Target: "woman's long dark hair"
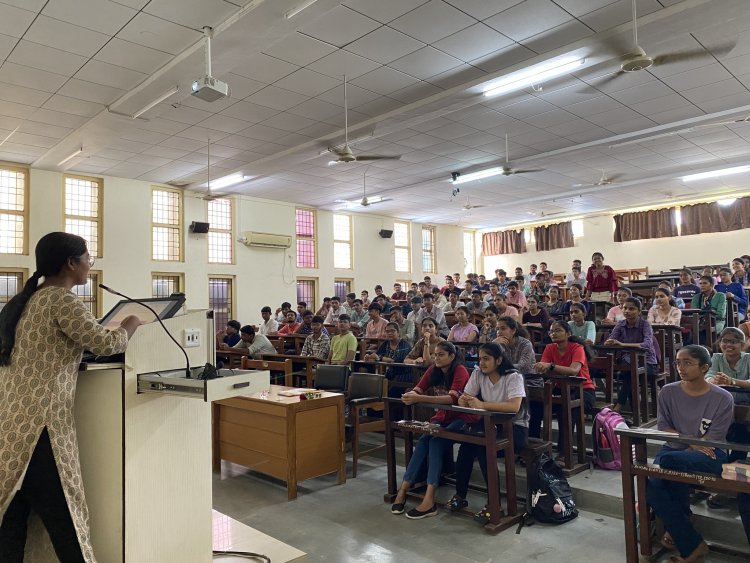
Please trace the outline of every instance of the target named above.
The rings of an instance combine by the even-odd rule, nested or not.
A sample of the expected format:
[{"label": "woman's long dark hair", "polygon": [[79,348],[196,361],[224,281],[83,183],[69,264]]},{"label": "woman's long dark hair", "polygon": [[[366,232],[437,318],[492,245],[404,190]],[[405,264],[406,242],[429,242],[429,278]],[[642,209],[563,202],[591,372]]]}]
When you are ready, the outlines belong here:
[{"label": "woman's long dark hair", "polygon": [[560,320],[555,320],[551,325],[551,327],[557,326],[563,329],[566,333],[568,342],[576,343],[582,346],[584,350],[587,362],[589,362],[594,358],[594,354],[589,345],[585,344],[585,340],[572,334],[571,327],[567,322]]},{"label": "woman's long dark hair", "polygon": [[455,346],[449,341],[442,340],[436,344],[436,349],[439,348],[448,353],[455,356],[451,363],[447,368],[443,369],[433,365],[430,373],[429,380],[430,386],[438,386],[442,385],[450,390],[452,384],[455,370],[457,366],[462,364],[463,358]]},{"label": "woman's long dark hair", "polygon": [[516,336],[525,338],[530,339],[529,331],[519,323],[512,317],[508,316],[502,316],[498,318],[498,322],[502,322],[506,324],[511,330],[515,331]]},{"label": "woman's long dark hair", "polygon": [[35,248],[36,270],[25,284],[22,290],[9,301],[0,312],[0,365],[9,365],[15,342],[15,335],[18,322],[29,300],[38,287],[40,278],[57,275],[70,258],[78,259],[87,252],[86,242],[82,237],[62,232],[53,232],[46,235],[39,240]]},{"label": "woman's long dark hair", "polygon": [[479,346],[479,352],[483,351],[494,358],[496,360],[501,359],[501,363],[497,366],[497,371],[501,376],[516,371],[514,366],[511,360],[500,345],[492,342],[486,343]]}]

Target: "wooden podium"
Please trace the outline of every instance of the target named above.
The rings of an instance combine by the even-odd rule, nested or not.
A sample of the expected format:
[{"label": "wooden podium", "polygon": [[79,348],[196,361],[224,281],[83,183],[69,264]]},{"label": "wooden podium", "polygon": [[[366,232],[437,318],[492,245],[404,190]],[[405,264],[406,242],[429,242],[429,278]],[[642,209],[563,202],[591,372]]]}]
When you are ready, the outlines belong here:
[{"label": "wooden podium", "polygon": [[[157,322],[138,327],[130,342],[123,363],[81,365],[76,393],[75,414],[83,480],[90,517],[92,544],[98,563],[210,563],[212,559],[212,532],[211,401],[269,389],[269,371],[226,371],[226,377],[205,381],[185,380],[185,357]],[[181,343],[184,329],[200,329],[200,346],[186,349],[192,370],[197,376],[206,362],[214,363],[215,351],[214,324],[211,311],[199,310],[163,321],[171,334]],[[27,544],[28,560],[37,563],[57,561],[42,528],[37,521],[31,527]]]}]

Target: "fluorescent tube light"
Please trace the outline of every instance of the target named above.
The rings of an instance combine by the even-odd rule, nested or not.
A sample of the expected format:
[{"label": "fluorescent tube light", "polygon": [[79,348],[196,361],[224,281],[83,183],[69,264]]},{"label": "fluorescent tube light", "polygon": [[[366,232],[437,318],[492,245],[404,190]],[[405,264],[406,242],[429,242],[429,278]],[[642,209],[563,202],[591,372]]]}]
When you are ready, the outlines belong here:
[{"label": "fluorescent tube light", "polygon": [[158,104],[162,102],[174,94],[179,90],[179,86],[175,86],[167,92],[138,111],[132,115],[132,119],[136,119],[144,113],[151,109]]},{"label": "fluorescent tube light", "polygon": [[284,16],[285,19],[290,19],[292,18],[307,8],[314,4],[318,0],[305,0],[299,4],[285,13]]},{"label": "fluorescent tube light", "polygon": [[69,161],[83,152],[83,148],[81,147],[74,152],[58,163],[58,166],[61,166]]},{"label": "fluorescent tube light", "polygon": [[219,189],[240,183],[244,181],[253,178],[250,176],[246,176],[237,172],[236,174],[232,174],[219,178],[215,180],[211,181],[210,185],[211,189]]},{"label": "fluorescent tube light", "polygon": [[718,200],[717,202],[720,206],[724,206],[724,207],[732,205],[738,199],[736,198],[728,198],[726,199]]},{"label": "fluorescent tube light", "polygon": [[490,84],[484,92],[485,97],[495,96],[519,90],[565,74],[574,70],[585,62],[585,58],[567,57],[566,58],[554,60],[539,64],[510,74],[497,81]]},{"label": "fluorescent tube light", "polygon": [[456,179],[451,182],[455,185],[460,184],[472,181],[499,175],[503,173],[503,167],[494,167],[488,169],[472,173],[459,175]]},{"label": "fluorescent tube light", "polygon": [[750,171],[750,165],[743,166],[740,166],[729,168],[706,172],[693,174],[682,177],[681,179],[686,182],[698,180],[716,178],[724,176],[742,173]]}]

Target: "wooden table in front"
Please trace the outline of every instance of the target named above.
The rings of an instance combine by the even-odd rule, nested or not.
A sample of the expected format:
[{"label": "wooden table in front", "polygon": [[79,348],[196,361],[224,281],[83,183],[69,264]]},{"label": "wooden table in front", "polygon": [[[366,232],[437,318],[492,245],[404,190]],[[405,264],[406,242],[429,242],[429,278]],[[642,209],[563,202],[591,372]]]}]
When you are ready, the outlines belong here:
[{"label": "wooden table in front", "polygon": [[344,439],[344,395],[337,393],[322,392],[320,399],[302,400],[297,397],[280,396],[278,392],[290,388],[273,385],[267,399],[263,399],[260,395],[250,395],[213,402],[213,469],[219,472],[222,459],[245,466],[252,470],[286,481],[289,500],[296,498],[298,482],[334,472],[338,474],[338,484],[346,481]]}]

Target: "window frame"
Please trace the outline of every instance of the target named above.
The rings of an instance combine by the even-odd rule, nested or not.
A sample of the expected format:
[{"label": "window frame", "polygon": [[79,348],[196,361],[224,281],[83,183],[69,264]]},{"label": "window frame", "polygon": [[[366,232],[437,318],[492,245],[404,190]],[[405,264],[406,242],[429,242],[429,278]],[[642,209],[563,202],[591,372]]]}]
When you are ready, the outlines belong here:
[{"label": "window frame", "polygon": [[152,271],[151,273],[152,293],[152,297],[156,297],[153,293],[153,286],[154,278],[159,277],[172,277],[177,278],[178,288],[178,292],[186,293],[185,290],[185,274],[182,272],[162,272]]},{"label": "window frame", "polygon": [[464,254],[466,250],[466,235],[471,235],[471,261],[464,255],[465,265],[465,270],[464,274],[477,271],[477,263],[476,240],[476,231],[472,230],[463,230],[463,238]]},{"label": "window frame", "polygon": [[[298,276],[295,280],[295,299],[299,300],[297,297],[297,283],[301,281],[309,281],[313,282],[313,296],[312,305],[308,300],[307,303],[308,309],[314,312],[317,311],[317,305],[319,297],[320,285],[318,277],[306,276]],[[296,308],[296,302],[294,306]]]},{"label": "window frame", "polygon": [[14,215],[18,215],[23,217],[23,231],[22,252],[18,254],[14,253],[0,253],[0,255],[15,256],[29,256],[29,229],[30,175],[30,168],[25,166],[2,161],[0,161],[0,169],[3,169],[15,172],[19,172],[24,174],[24,210],[20,213],[16,211],[8,210],[0,210],[1,213],[6,213]]},{"label": "window frame", "polygon": [[76,174],[62,174],[63,192],[62,210],[63,212],[63,230],[65,230],[67,218],[92,221],[91,217],[75,215],[70,215],[66,213],[66,191],[67,187],[66,180],[69,178],[98,183],[97,214],[95,220],[97,227],[97,254],[95,258],[100,259],[104,258],[103,219],[104,179],[99,177]]},{"label": "window frame", "polygon": [[[396,229],[396,225],[404,225],[406,228],[406,234],[407,246],[400,246],[396,244],[397,237],[394,237],[394,270],[399,273],[412,273],[412,267],[411,234],[411,224],[406,221],[394,221],[394,232]],[[408,270],[404,271],[397,269],[395,263],[396,249],[406,249],[407,253],[407,264]],[[408,291],[408,287],[407,289],[403,291]]]},{"label": "window frame", "polygon": [[[316,209],[303,207],[295,207],[295,264],[297,268],[306,270],[317,269],[319,265],[318,230],[318,217]],[[313,242],[314,256],[313,265],[312,267],[304,266],[300,266],[298,260],[297,241],[297,240],[310,240]],[[311,212],[313,224],[313,236],[301,235],[297,234],[297,212],[300,211]]]},{"label": "window frame", "polygon": [[[349,278],[335,277],[333,281],[333,292],[331,295],[331,297],[335,296],[336,284],[339,283],[349,283],[349,291],[346,293],[354,292],[354,278]],[[345,299],[346,292],[343,296]]]},{"label": "window frame", "polygon": [[[210,292],[211,280],[214,279],[229,280],[231,287],[230,292],[230,298],[231,302],[229,308],[227,320],[231,320],[236,318],[236,276],[229,274],[208,274],[208,306],[211,307],[210,303],[211,297]],[[214,311],[213,319],[214,317],[214,331],[219,330],[224,328],[224,325],[217,328],[216,325],[216,316]]]},{"label": "window frame", "polygon": [[[207,264],[216,265],[236,265],[235,237],[236,217],[236,206],[233,197],[225,196],[227,197],[216,198],[206,202],[205,213],[206,211],[206,219],[209,223],[209,231],[206,237],[206,256]],[[230,253],[231,257],[229,262],[215,262],[210,260],[210,244],[209,239],[211,231],[223,233],[229,232],[230,244]],[[229,202],[230,206],[230,215],[231,227],[229,230],[223,229],[217,229],[210,226],[209,207],[212,201],[225,200]]]},{"label": "window frame", "polygon": [[[94,290],[92,294],[94,306],[91,310],[93,316],[98,319],[104,316],[103,305],[103,292],[99,285],[99,284],[103,283],[103,270],[96,270],[90,269],[88,273],[87,278],[91,277]],[[74,291],[76,295],[82,302],[86,303],[81,296]]]},{"label": "window frame", "polygon": [[[341,270],[354,270],[353,253],[353,222],[351,214],[334,213],[332,214],[333,220],[333,237],[334,251],[333,255],[334,265],[334,269]],[[349,252],[349,266],[348,268],[336,266],[335,262],[336,258],[335,253],[335,247],[336,243],[343,244],[348,244]],[[335,221],[337,216],[346,217],[348,218],[348,224],[349,236],[348,240],[338,239],[336,237]]]},{"label": "window frame", "polygon": [[[421,233],[422,265],[423,273],[430,274],[437,274],[437,255],[436,232],[436,227],[433,225],[421,225]],[[429,252],[432,258],[432,269],[425,268],[425,258],[424,235],[425,230],[431,233],[431,249]]]},{"label": "window frame", "polygon": [[[7,274],[21,274],[21,287],[18,289],[19,293],[29,278],[29,268],[9,267],[0,267],[0,276]],[[8,302],[13,297],[14,296],[9,296]],[[6,302],[2,304],[7,304],[7,300]]]},{"label": "window frame", "polygon": [[[184,262],[184,193],[182,189],[152,185],[151,194],[151,247],[152,253],[151,260],[157,262]],[[164,223],[154,223],[153,218],[154,192],[157,191],[169,192],[177,194],[179,201],[178,223],[175,225]],[[178,260],[160,259],[154,257],[154,229],[158,227],[167,228],[177,228],[178,232],[179,248],[179,256]],[[234,220],[232,224],[234,227]]]}]

